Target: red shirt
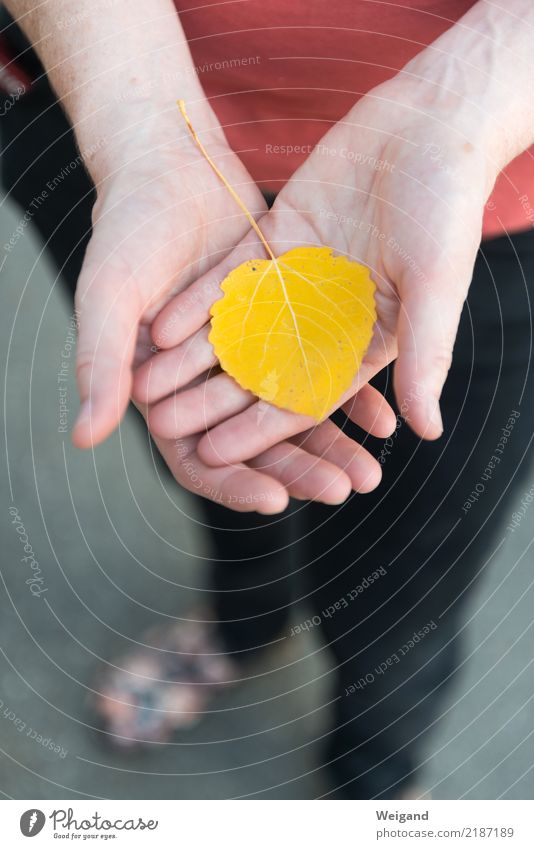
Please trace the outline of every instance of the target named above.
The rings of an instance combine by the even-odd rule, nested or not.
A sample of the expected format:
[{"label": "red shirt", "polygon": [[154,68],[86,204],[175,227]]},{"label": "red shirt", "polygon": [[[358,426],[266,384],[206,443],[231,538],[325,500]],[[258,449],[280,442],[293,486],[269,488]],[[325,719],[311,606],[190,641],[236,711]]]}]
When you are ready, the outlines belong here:
[{"label": "red shirt", "polygon": [[[278,191],[330,127],[342,117],[367,91],[395,75],[405,64],[461,17],[474,4],[473,0],[271,0],[220,0],[175,0],[199,78],[231,144],[261,188]],[[526,229],[534,224],[534,147],[514,160],[501,174],[485,211],[484,236]]]}]

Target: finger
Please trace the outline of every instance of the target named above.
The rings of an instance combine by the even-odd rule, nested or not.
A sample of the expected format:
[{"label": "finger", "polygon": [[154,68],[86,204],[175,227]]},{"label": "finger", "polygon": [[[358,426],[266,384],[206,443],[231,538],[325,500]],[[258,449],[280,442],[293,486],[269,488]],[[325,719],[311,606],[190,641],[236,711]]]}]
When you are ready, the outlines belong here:
[{"label": "finger", "polygon": [[93,262],[90,254],[98,251],[97,247],[89,251],[78,286],[76,296],[76,307],[79,323],[77,351],[77,381],[82,404],[72,434],[72,443],[81,448],[88,448],[104,440],[115,428],[122,418],[129,402],[132,379],[132,364],[135,352],[141,309],[132,286],[127,289],[129,280],[126,274],[122,275],[118,269]]},{"label": "finger", "polygon": [[[234,440],[233,417],[252,406],[255,396],[243,389],[228,375],[221,373],[201,382],[192,388],[188,388],[153,405],[149,412],[149,427],[154,436],[165,438],[175,438],[203,432],[232,418],[230,440]],[[239,447],[240,459],[247,459],[290,436],[310,426],[313,420],[282,411],[278,411],[265,402],[261,401],[255,405],[254,414],[249,418],[250,429],[244,426],[239,430],[245,442]],[[376,389],[366,385],[344,405],[343,409],[350,419],[375,436],[385,438],[395,430],[396,416],[388,403]],[[265,419],[267,412],[272,423],[285,429],[277,434],[274,428],[270,437],[265,430]],[[140,401],[146,389],[140,389],[139,394]]]},{"label": "finger", "polygon": [[309,453],[321,458],[344,472],[350,480],[351,488],[360,493],[368,493],[375,489],[380,483],[382,476],[382,471],[379,463],[368,451],[345,434],[332,421],[327,420],[316,427],[293,438],[292,442],[298,445]]},{"label": "finger", "polygon": [[453,349],[465,295],[456,284],[436,280],[431,293],[418,286],[406,286],[398,319],[398,356],[394,372],[394,385],[397,402],[401,414],[419,436],[431,440],[439,438],[443,431],[439,400],[452,360]]},{"label": "finger", "polygon": [[[198,446],[198,454],[206,464],[215,466],[247,461],[277,444],[318,425],[317,421],[308,416],[297,414],[274,406],[261,400],[241,412],[212,427],[201,439]],[[340,402],[342,406],[348,402],[353,395],[362,391],[365,382],[376,372],[363,366],[357,376],[352,387],[345,393]],[[372,397],[376,404],[376,396],[372,394],[366,397]],[[389,412],[386,418],[389,422],[390,416]],[[385,430],[392,432],[388,426]]]},{"label": "finger", "polygon": [[292,497],[303,500],[313,500],[332,505],[342,504],[351,492],[351,482],[349,476],[341,469],[326,459],[311,454],[298,446],[285,442],[274,446],[249,462],[249,466],[262,471],[280,481]]},{"label": "finger", "polygon": [[252,459],[278,443],[317,424],[311,417],[298,415],[271,405],[263,401],[258,401],[240,413],[217,425],[201,438],[198,447],[198,453],[202,460],[209,465],[218,466],[241,462]]},{"label": "finger", "polygon": [[171,348],[184,341],[209,321],[211,305],[222,296],[221,284],[231,271],[246,260],[265,256],[265,252],[255,233],[251,232],[224,260],[175,297],[159,312],[152,325],[152,337],[155,345],[163,349]]},{"label": "finger", "polygon": [[352,422],[371,435],[380,438],[386,438],[392,434],[395,429],[397,420],[395,413],[382,394],[368,383],[342,407],[343,411]]},{"label": "finger", "polygon": [[425,229],[434,236],[431,249],[422,250],[424,276],[422,280],[406,264],[397,284],[400,300],[400,309],[397,322],[398,356],[394,374],[394,387],[400,412],[417,434],[425,439],[437,439],[443,431],[439,400],[452,360],[452,354],[463,306],[467,295],[480,242],[482,199],[481,187],[484,181],[480,173],[472,173],[473,191],[460,193],[455,199],[453,215],[449,203],[448,216],[434,203],[433,211],[425,221]]},{"label": "finger", "polygon": [[211,345],[208,340],[209,326],[205,326],[184,343],[166,351],[159,352],[146,361],[134,374],[132,390],[133,398],[141,403],[152,404],[169,395],[187,384],[214,366],[217,361]]},{"label": "finger", "polygon": [[289,497],[286,488],[270,475],[243,465],[219,468],[215,468],[205,465],[198,457],[195,451],[197,440],[194,436],[176,441],[156,439],[156,444],[163,458],[177,481],[187,490],[238,512],[256,512],[267,515],[279,514],[288,506]]},{"label": "finger", "polygon": [[152,406],[148,413],[149,429],[154,436],[170,439],[201,433],[246,409],[254,402],[254,396],[242,388],[230,377],[224,373],[220,373],[192,388],[187,389]]}]

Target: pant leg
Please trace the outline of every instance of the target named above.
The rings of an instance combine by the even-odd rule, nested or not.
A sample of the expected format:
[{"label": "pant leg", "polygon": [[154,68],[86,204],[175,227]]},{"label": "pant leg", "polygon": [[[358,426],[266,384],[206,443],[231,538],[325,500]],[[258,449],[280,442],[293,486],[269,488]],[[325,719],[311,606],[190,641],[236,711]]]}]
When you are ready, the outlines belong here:
[{"label": "pant leg", "polygon": [[[502,552],[512,507],[510,501],[528,471],[534,418],[534,391],[532,367],[531,303],[534,292],[534,235],[533,231],[485,243],[477,260],[473,282],[463,314],[452,367],[442,400],[445,435],[435,443],[423,443],[402,423],[390,441],[367,440],[372,452],[383,461],[383,483],[373,494],[353,497],[340,509],[308,505],[305,543],[308,589],[325,640],[335,660],[331,681],[337,695],[326,760],[342,793],[353,799],[395,795],[406,780],[413,779],[425,730],[435,724],[457,664],[465,600],[496,549]],[[381,381],[391,399],[391,376],[383,375]],[[366,587],[364,579],[374,574]]]},{"label": "pant leg", "polygon": [[[22,57],[25,68],[34,81],[28,93],[22,96],[0,119],[0,127],[2,146],[2,185],[6,194],[26,215],[30,226],[38,232],[61,275],[61,279],[73,295],[85,252],[91,233],[91,212],[95,197],[94,187],[79,157],[72,129],[54,95],[41,65],[21,31],[11,20],[5,9],[0,9],[0,24],[14,52]],[[67,165],[70,170],[65,178],[57,181],[52,191],[47,185],[63,173]],[[22,245],[18,242],[12,250],[22,250]]]},{"label": "pant leg", "polygon": [[211,527],[213,550],[211,574],[212,603],[228,653],[237,652],[242,659],[277,640],[287,624],[294,596],[295,572],[294,519],[290,508],[276,516],[235,513],[219,505],[208,503],[204,509],[204,519]]},{"label": "pant leg", "polygon": [[[31,226],[38,230],[72,298],[91,232],[91,212],[95,197],[94,187],[78,156],[73,132],[43,73],[42,67],[18,28],[12,25],[8,31],[13,50],[24,56],[27,69],[38,81],[0,120],[2,144],[2,181],[5,192],[28,216]],[[221,631],[230,651],[245,652],[268,643],[276,638],[286,619],[291,597],[290,523],[286,514],[283,518],[237,513],[191,494],[204,522],[213,553],[211,584],[216,618],[221,622]],[[43,203],[33,202],[72,161],[78,163],[47,195]],[[4,29],[10,20],[5,10],[0,15],[0,23]]]}]

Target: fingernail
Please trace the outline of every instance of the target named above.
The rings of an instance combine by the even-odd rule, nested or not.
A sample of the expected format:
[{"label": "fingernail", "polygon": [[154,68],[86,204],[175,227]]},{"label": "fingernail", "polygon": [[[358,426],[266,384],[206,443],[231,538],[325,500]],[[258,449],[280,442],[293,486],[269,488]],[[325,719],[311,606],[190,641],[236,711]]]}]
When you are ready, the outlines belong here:
[{"label": "fingernail", "polygon": [[434,428],[438,429],[440,434],[443,432],[443,424],[440,409],[439,399],[429,396],[427,398],[427,414],[429,422]]}]

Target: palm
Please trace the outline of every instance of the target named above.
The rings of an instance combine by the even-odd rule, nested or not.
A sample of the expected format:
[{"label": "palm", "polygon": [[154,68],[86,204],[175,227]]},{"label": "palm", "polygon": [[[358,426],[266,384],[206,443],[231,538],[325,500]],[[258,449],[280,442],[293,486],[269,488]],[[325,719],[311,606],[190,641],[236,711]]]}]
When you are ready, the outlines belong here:
[{"label": "palm", "polygon": [[[77,288],[77,305],[80,315],[80,334],[78,354],[78,374],[82,396],[96,396],[90,430],[81,423],[75,430],[75,439],[82,447],[100,441],[116,426],[128,402],[131,382],[131,366],[140,364],[150,353],[149,327],[155,315],[170,298],[221,260],[246,232],[247,225],[228,194],[196,149],[186,142],[180,147],[174,142],[159,149],[149,149],[104,182],[93,215],[93,233]],[[265,209],[265,201],[238,159],[222,141],[210,144],[210,153],[225,169],[254,211]],[[100,418],[94,416],[95,406]]]},{"label": "palm", "polygon": [[[355,385],[360,385],[397,356],[399,328],[411,319],[406,306],[415,301],[439,304],[444,295],[439,289],[439,279],[448,274],[451,290],[472,265],[480,239],[480,227],[483,202],[483,175],[475,173],[478,165],[460,154],[454,167],[443,165],[425,116],[411,121],[408,140],[399,139],[394,132],[381,133],[382,117],[371,103],[364,101],[343,121],[334,127],[281,193],[273,210],[263,222],[278,253],[298,244],[323,244],[368,266],[376,283],[377,322],[373,339]],[[437,348],[447,348],[451,340],[437,336],[434,341]],[[390,103],[383,122],[396,124]],[[373,129],[362,130],[372,119],[375,125]],[[468,179],[472,189],[466,193],[465,186]]]}]

